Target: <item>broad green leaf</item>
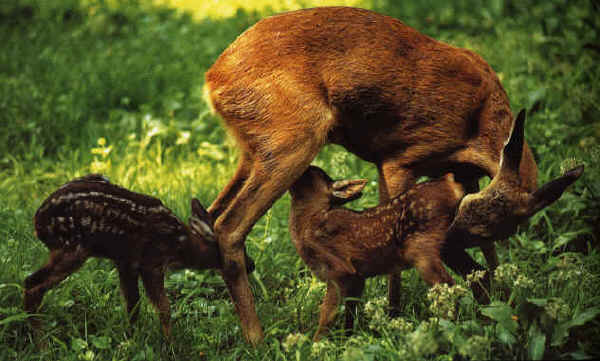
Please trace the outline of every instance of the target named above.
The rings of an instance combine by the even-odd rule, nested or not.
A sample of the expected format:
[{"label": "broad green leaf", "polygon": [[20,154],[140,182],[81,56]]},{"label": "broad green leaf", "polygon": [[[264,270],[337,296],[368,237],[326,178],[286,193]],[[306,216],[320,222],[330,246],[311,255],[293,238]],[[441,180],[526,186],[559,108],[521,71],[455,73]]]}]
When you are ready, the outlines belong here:
[{"label": "broad green leaf", "polygon": [[576,326],[581,326],[593,319],[600,314],[600,307],[595,307],[586,310],[578,314],[570,320],[558,324],[554,331],[552,335],[551,346],[558,346],[562,345],[565,341],[569,334],[569,329]]},{"label": "broad green leaf", "polygon": [[95,336],[91,336],[90,338],[92,343],[96,348],[101,349],[107,349],[111,347],[111,338],[106,336],[101,336],[97,337]]},{"label": "broad green leaf", "polygon": [[22,313],[16,314],[5,318],[1,320],[0,321],[0,326],[3,325],[8,324],[12,322],[19,321],[23,320],[29,317],[30,315],[24,312]]},{"label": "broad green leaf", "polygon": [[481,313],[486,316],[496,321],[512,334],[516,333],[518,327],[518,323],[513,319],[514,312],[512,308],[507,304],[499,301],[495,301],[489,306],[481,308]]},{"label": "broad green leaf", "polygon": [[540,360],[544,357],[546,339],[546,335],[541,332],[538,327],[534,325],[530,328],[529,333],[529,340],[528,355],[531,360]]},{"label": "broad green leaf", "polygon": [[557,238],[552,247],[552,251],[553,251],[565,245],[578,237],[583,234],[589,233],[590,229],[581,229],[579,230],[570,232],[566,232],[562,234]]},{"label": "broad green leaf", "polygon": [[548,303],[548,299],[546,298],[527,298],[527,301],[536,305],[540,307],[544,307]]},{"label": "broad green leaf", "polygon": [[80,338],[73,338],[72,341],[71,346],[72,350],[76,352],[80,352],[88,347],[88,345],[86,341]]},{"label": "broad green leaf", "polygon": [[503,343],[509,345],[513,345],[517,341],[515,336],[503,326],[499,323],[497,323],[496,326],[496,337]]}]

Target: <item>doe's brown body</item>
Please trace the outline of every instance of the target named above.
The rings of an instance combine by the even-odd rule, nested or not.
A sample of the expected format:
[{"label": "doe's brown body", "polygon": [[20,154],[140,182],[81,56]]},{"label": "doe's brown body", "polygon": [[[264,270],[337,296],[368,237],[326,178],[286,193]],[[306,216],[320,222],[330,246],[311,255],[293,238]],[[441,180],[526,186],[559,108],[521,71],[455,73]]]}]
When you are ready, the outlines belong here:
[{"label": "doe's brown body", "polygon": [[[220,56],[206,74],[206,91],[214,108],[222,117],[226,127],[236,140],[240,151],[239,165],[235,175],[209,208],[224,260],[224,277],[241,319],[244,336],[252,343],[259,342],[263,336],[244,268],[244,240],[252,226],[281,195],[302,175],[324,144],[337,143],[363,159],[375,163],[379,172],[380,198],[383,202],[408,190],[419,176],[440,176],[451,171],[468,192],[477,192],[480,176],[497,176],[502,149],[514,122],[508,98],[495,73],[483,59],[473,52],[436,41],[395,19],[362,9],[342,7],[326,7],[289,12],[261,20],[237,38]],[[537,189],[537,168],[529,147],[523,143],[518,179],[512,188],[531,193]],[[480,244],[490,268],[496,267],[497,261],[493,243]],[[398,278],[392,278],[390,284],[390,303],[393,307],[399,299]],[[475,264],[470,256],[459,248],[452,257],[459,263]],[[508,208],[509,213],[517,206],[512,204]]]}]

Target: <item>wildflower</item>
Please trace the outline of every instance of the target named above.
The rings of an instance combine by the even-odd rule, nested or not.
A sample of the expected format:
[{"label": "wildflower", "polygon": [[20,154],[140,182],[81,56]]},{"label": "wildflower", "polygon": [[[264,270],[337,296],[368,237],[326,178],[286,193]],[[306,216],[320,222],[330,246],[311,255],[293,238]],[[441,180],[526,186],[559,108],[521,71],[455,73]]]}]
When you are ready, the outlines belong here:
[{"label": "wildflower", "polygon": [[151,138],[156,135],[160,133],[160,128],[158,126],[154,126],[148,131],[146,136],[149,138]]},{"label": "wildflower", "polygon": [[338,177],[342,177],[346,174],[352,173],[350,168],[348,164],[351,158],[351,156],[346,152],[337,151],[333,154],[330,161],[331,168],[334,176]]},{"label": "wildflower", "polygon": [[467,291],[463,286],[459,285],[450,286],[447,284],[436,284],[428,290],[427,298],[431,303],[428,309],[436,316],[449,319],[454,319],[456,311],[456,303],[459,298],[465,295]]},{"label": "wildflower", "polygon": [[326,285],[325,283],[320,281],[317,277],[314,276],[310,278],[311,282],[310,283],[308,292],[311,293],[321,294],[325,292]]},{"label": "wildflower", "polygon": [[403,318],[399,317],[392,319],[387,323],[390,329],[397,331],[398,331],[403,334],[413,331],[414,327],[414,326],[411,322],[407,321]]},{"label": "wildflower", "polygon": [[494,273],[495,280],[501,283],[508,285],[512,285],[513,281],[517,278],[517,275],[519,271],[517,266],[514,264],[508,263],[498,266]]},{"label": "wildflower", "polygon": [[285,351],[288,352],[294,347],[296,346],[300,346],[304,343],[308,341],[308,339],[304,334],[298,333],[293,333],[288,335],[282,345]]},{"label": "wildflower", "polygon": [[559,282],[564,282],[568,283],[578,281],[582,279],[583,277],[583,273],[581,270],[574,268],[570,268],[568,269],[564,269],[557,272],[553,273],[551,279],[554,279]]},{"label": "wildflower", "polygon": [[535,284],[533,280],[524,275],[520,274],[519,274],[514,282],[514,287],[526,290],[533,289]]},{"label": "wildflower", "polygon": [[552,318],[558,321],[566,320],[569,316],[570,310],[569,305],[564,302],[561,298],[554,298],[547,303],[544,308],[547,314]]},{"label": "wildflower", "polygon": [[577,158],[570,157],[565,159],[560,163],[560,168],[561,174],[563,174],[579,165],[581,162],[576,159]]},{"label": "wildflower", "polygon": [[467,357],[474,360],[483,360],[488,358],[488,352],[490,348],[490,340],[484,336],[474,335],[461,345],[458,350],[463,357]]},{"label": "wildflower", "polygon": [[370,318],[369,327],[374,330],[379,329],[383,325],[388,324],[390,320],[386,313],[384,308],[387,300],[383,297],[379,297],[374,299],[367,302],[364,308],[366,316]]},{"label": "wildflower", "polygon": [[178,145],[183,144],[187,144],[189,141],[191,134],[189,131],[180,131],[178,135],[178,139],[176,140],[176,144]]},{"label": "wildflower", "polygon": [[466,285],[470,287],[473,283],[478,283],[484,278],[486,274],[486,270],[477,270],[467,275],[466,280]]},{"label": "wildflower", "polygon": [[322,341],[314,342],[311,346],[311,356],[314,358],[320,358],[327,350],[332,348],[333,344],[330,342],[326,340],[320,340]]},{"label": "wildflower", "polygon": [[109,169],[110,167],[110,161],[105,161],[107,162],[95,160],[91,163],[90,167],[90,171],[93,173],[103,173]]}]

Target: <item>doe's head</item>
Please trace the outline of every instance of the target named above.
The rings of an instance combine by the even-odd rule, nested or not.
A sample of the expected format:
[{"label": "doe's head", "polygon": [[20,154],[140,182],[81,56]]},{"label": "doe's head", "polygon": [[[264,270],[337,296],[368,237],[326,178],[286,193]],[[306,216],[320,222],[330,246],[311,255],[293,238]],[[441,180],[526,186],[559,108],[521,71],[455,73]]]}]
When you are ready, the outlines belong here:
[{"label": "doe's head", "polygon": [[530,191],[521,185],[519,170],[524,144],[524,134],[525,112],[523,109],[515,120],[511,134],[503,149],[500,162],[500,170],[487,187],[477,193],[466,195],[460,202],[456,216],[449,230],[449,235],[460,238],[466,241],[491,241],[505,238],[515,233],[518,225],[559,198],[569,185],[576,181],[583,174],[583,165],[574,168],[566,172],[561,176],[547,183],[535,191]]}]

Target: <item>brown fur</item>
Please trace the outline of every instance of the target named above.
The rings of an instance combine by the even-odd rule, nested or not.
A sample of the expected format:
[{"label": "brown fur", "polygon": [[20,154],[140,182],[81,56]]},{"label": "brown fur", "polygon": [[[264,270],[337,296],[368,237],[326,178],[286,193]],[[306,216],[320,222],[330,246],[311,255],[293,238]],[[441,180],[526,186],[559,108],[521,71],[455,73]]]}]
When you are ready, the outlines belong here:
[{"label": "brown fur", "polygon": [[[81,267],[89,257],[101,257],[113,260],[118,268],[122,292],[126,300],[131,322],[137,318],[138,310],[136,306],[139,300],[138,280],[141,276],[148,297],[158,311],[164,334],[168,337],[170,332],[169,301],[164,290],[164,274],[167,267],[176,268],[188,267],[198,269],[221,268],[221,258],[217,242],[209,225],[208,215],[197,200],[192,201],[191,227],[186,226],[156,198],[133,192],[113,184],[100,175],[88,175],[65,184],[47,198],[37,211],[34,220],[36,235],[50,250],[49,262],[25,280],[24,307],[27,312],[36,312],[45,293]],[[39,324],[34,320],[34,328]]]},{"label": "brown fur", "polygon": [[[338,143],[360,157],[377,165],[380,176],[380,198],[382,202],[406,191],[422,175],[437,177],[451,171],[469,192],[478,192],[478,178],[485,175],[496,177],[502,148],[509,135],[513,120],[507,96],[493,70],[481,57],[471,51],[439,42],[418,32],[395,19],[366,10],[344,7],[326,7],[291,12],[263,19],[244,33],[223,52],[206,74],[206,90],[214,108],[222,117],[227,128],[236,140],[241,152],[238,171],[208,210],[215,220],[215,228],[225,263],[225,279],[241,319],[244,336],[252,343],[259,342],[263,337],[246,274],[235,270],[243,269],[245,237],[259,218],[302,174],[325,143]],[[529,147],[523,144],[519,188],[532,193],[537,187],[537,168]],[[496,254],[492,244],[482,248],[491,269],[497,264]],[[398,302],[398,277],[390,281],[390,304]],[[470,257],[463,252],[461,258]]]},{"label": "brown fur", "polygon": [[[315,335],[315,341],[326,331],[335,314],[340,301],[345,297],[360,297],[364,286],[365,278],[390,273],[402,268],[415,267],[429,285],[442,282],[453,284],[453,280],[443,266],[441,252],[446,238],[446,234],[460,200],[464,194],[464,188],[449,174],[439,180],[418,184],[408,191],[379,206],[360,212],[338,207],[342,202],[356,198],[365,183],[357,184],[341,198],[336,195],[337,182],[333,182],[321,168],[311,166],[290,189],[292,204],[289,221],[291,238],[300,256],[319,278],[327,283],[327,294],[321,307],[319,327]],[[356,301],[350,300],[346,309],[346,328],[352,327]]]},{"label": "brown fur", "polygon": [[499,171],[488,186],[479,193],[467,195],[461,202],[449,233],[452,243],[464,247],[470,247],[491,244],[497,239],[507,237],[515,233],[518,225],[537,212],[557,200],[569,185],[576,181],[582,174],[584,169],[582,165],[571,169],[563,175],[545,184],[541,188],[534,191],[527,190],[520,185],[522,177],[519,171],[522,161],[524,144],[525,113],[521,112],[515,121],[510,137],[504,146],[500,163]]}]

